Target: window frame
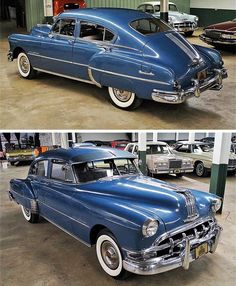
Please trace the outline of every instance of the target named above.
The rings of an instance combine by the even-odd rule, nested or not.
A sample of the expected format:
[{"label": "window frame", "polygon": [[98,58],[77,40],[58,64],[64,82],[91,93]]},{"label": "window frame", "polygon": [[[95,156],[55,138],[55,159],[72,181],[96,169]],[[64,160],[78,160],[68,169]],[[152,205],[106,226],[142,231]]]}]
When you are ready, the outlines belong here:
[{"label": "window frame", "polygon": [[[116,33],[112,30],[105,27],[104,25],[97,22],[89,21],[91,20],[80,19],[78,22],[78,27],[79,25],[78,32],[76,39],[77,40],[92,43],[105,45],[103,44],[114,44],[117,38],[117,33]],[[81,27],[81,22],[86,22],[92,24],[101,26],[106,30],[107,30],[114,35],[113,39],[111,41],[107,41],[101,40],[103,41],[96,40],[92,40],[80,37]]]},{"label": "window frame", "polygon": [[[32,176],[36,178],[43,178],[48,179],[49,177],[49,175],[50,163],[48,159],[39,159],[41,160],[37,160],[37,161],[32,163],[29,170],[28,175],[28,176]],[[47,162],[47,172],[46,176],[39,176],[38,174],[34,174],[30,173],[33,168],[35,165],[40,163],[41,162],[42,162],[45,161]]]},{"label": "window frame", "polygon": [[[66,160],[56,159],[51,159],[50,162],[50,167],[48,177],[51,181],[63,183],[70,184],[76,184],[76,180],[74,172],[73,164],[68,163]],[[60,180],[62,179],[54,178],[52,176],[53,164],[55,164],[53,161],[55,160],[59,162],[61,162],[62,167],[64,165],[69,166],[72,173],[73,179],[72,181]],[[60,164],[61,163],[56,163],[56,164]]]},{"label": "window frame", "polygon": [[[75,39],[76,38],[78,27],[77,29],[78,21],[77,19],[72,17],[73,18],[69,17],[71,18],[66,18],[62,17],[64,18],[58,18],[54,24],[53,25],[50,32],[51,35],[56,36],[63,37],[71,39]],[[73,20],[75,21],[75,25],[74,34],[73,36],[65,35],[64,35],[60,33],[55,33],[53,30],[54,27],[59,20],[61,22],[63,20]],[[61,29],[61,23],[60,25],[59,32]]]}]

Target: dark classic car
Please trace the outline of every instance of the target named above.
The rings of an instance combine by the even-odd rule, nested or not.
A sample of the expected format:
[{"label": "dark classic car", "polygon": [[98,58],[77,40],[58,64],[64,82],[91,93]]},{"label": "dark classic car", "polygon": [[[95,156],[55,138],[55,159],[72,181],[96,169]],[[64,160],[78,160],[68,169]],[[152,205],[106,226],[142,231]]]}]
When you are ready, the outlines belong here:
[{"label": "dark classic car", "polygon": [[182,188],[142,175],[134,163],[135,156],[128,152],[112,148],[85,147],[72,149],[61,149],[45,152],[31,164],[27,179],[11,179],[9,197],[20,205],[24,216],[27,221],[33,223],[38,222],[40,215],[84,243],[88,246],[96,245],[97,258],[102,268],[106,273],[115,278],[124,278],[129,271],[138,274],[149,275],[167,271],[181,266],[185,269],[189,268],[190,263],[205,254],[215,252],[219,239],[221,229],[215,218],[215,213],[221,206],[221,199],[214,195],[199,191]]},{"label": "dark classic car", "polygon": [[200,39],[208,44],[218,47],[222,47],[227,46],[227,47],[232,46],[230,47],[236,48],[236,18],[231,21],[224,22],[211,25],[205,28],[203,34],[200,35]]},{"label": "dark classic car", "polygon": [[93,84],[99,87],[108,87],[111,101],[117,107],[128,110],[139,106],[143,99],[147,99],[167,103],[181,103],[191,96],[199,97],[201,92],[209,89],[218,90],[222,88],[222,79],[228,77],[220,53],[212,49],[191,44],[182,36],[166,23],[149,14],[135,10],[123,9],[94,8],[68,11],[59,15],[53,26],[47,25],[39,25],[33,28],[29,35],[14,34],[9,36],[10,50],[8,54],[8,60],[17,59],[19,73],[24,78],[31,78],[39,71]]}]

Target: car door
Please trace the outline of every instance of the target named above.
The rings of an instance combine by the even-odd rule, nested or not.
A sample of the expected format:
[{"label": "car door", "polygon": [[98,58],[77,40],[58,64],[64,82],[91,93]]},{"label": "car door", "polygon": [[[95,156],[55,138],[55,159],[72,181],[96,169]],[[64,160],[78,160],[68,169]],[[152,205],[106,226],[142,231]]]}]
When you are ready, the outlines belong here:
[{"label": "car door", "polygon": [[45,37],[41,45],[41,69],[52,73],[65,75],[70,76],[72,75],[72,55],[73,47],[75,39],[76,25],[76,20],[71,18],[63,18],[57,20],[53,26],[51,31],[47,37]]},{"label": "car door", "polygon": [[105,52],[109,53],[109,43],[111,43],[115,36],[114,34],[104,27],[96,23],[88,21],[81,20],[79,24],[79,31],[78,36],[75,41],[73,51],[73,70],[74,76],[78,77],[84,80],[92,80],[91,76],[89,76],[89,66],[94,64],[93,60],[93,56],[98,53]]}]

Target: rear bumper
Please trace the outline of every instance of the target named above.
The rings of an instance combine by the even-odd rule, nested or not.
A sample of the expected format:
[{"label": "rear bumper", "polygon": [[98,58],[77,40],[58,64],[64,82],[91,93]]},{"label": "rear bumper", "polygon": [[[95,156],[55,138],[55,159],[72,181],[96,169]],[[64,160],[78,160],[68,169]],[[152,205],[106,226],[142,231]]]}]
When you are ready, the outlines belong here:
[{"label": "rear bumper", "polygon": [[187,98],[196,97],[200,97],[200,94],[205,91],[209,89],[214,90],[219,90],[223,87],[222,83],[222,79],[224,79],[228,77],[227,72],[228,71],[224,68],[220,69],[216,69],[215,71],[215,75],[212,77],[207,79],[203,82],[201,83],[200,84],[198,80],[193,80],[193,87],[190,88],[185,90],[181,90],[174,92],[170,91],[166,91],[154,89],[151,95],[152,99],[155,101],[163,103],[178,104],[183,103]]},{"label": "rear bumper", "polygon": [[228,39],[229,40],[225,39],[221,39],[219,38],[215,39],[208,37],[203,34],[202,33],[199,37],[200,39],[208,44],[212,44],[225,45],[232,46],[236,45],[236,40]]},{"label": "rear bumper", "polygon": [[22,156],[20,157],[8,157],[7,160],[8,162],[13,163],[25,161],[32,161],[34,160],[34,156]]},{"label": "rear bumper", "polygon": [[218,245],[219,240],[222,229],[219,225],[216,225],[214,229],[214,234],[213,232],[201,239],[196,238],[191,240],[187,237],[184,238],[181,243],[184,245],[184,249],[179,256],[167,259],[164,257],[160,257],[152,258],[140,261],[127,258],[123,261],[123,267],[128,271],[136,274],[145,275],[151,275],[160,273],[168,271],[179,267],[183,267],[186,271],[189,267],[189,264],[193,261],[197,259],[195,252],[196,247],[204,243],[208,243],[208,252],[214,253]]},{"label": "rear bumper", "polygon": [[7,55],[8,61],[13,61],[13,52],[11,51],[9,51]]}]

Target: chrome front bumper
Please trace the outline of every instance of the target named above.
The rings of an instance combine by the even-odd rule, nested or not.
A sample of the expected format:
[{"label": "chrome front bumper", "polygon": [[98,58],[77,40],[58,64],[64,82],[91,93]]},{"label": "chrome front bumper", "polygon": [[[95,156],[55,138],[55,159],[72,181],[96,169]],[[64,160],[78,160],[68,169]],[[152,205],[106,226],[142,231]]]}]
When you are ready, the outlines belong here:
[{"label": "chrome front bumper", "polygon": [[[166,259],[163,257],[156,257],[148,259],[136,260],[138,259],[131,259],[128,256],[123,262],[123,267],[128,271],[136,274],[143,275],[151,275],[160,273],[168,271],[182,266],[185,270],[189,270],[189,265],[192,261],[196,260],[195,252],[195,248],[203,243],[208,242],[208,248],[210,253],[215,253],[219,240],[222,228],[217,224],[214,230],[214,234],[211,233],[205,237],[200,239],[196,238],[194,239],[190,239],[186,237],[180,242],[184,245],[184,249],[179,256]],[[153,252],[155,251],[155,247],[152,247],[151,250]]]},{"label": "chrome front bumper", "polygon": [[195,169],[191,168],[187,169],[183,169],[179,168],[181,169],[175,168],[177,169],[167,169],[163,170],[159,169],[156,169],[152,172],[155,174],[181,174],[194,172],[192,171]]},{"label": "chrome front bumper", "polygon": [[228,77],[227,72],[228,71],[224,68],[222,69],[217,69],[216,68],[214,77],[207,79],[203,82],[201,83],[200,84],[198,80],[193,80],[193,87],[190,88],[186,90],[181,90],[174,92],[170,91],[166,91],[154,89],[151,95],[152,99],[155,101],[163,103],[178,104],[183,103],[187,98],[194,97],[200,97],[201,92],[203,92],[209,89],[214,90],[220,90],[222,87],[222,80]]},{"label": "chrome front bumper", "polygon": [[200,39],[205,42],[205,43],[215,45],[213,44],[225,45],[232,46],[236,45],[236,40],[234,40],[228,39],[230,40],[218,38],[218,39],[211,38],[206,36],[206,35],[203,34],[199,36]]}]

